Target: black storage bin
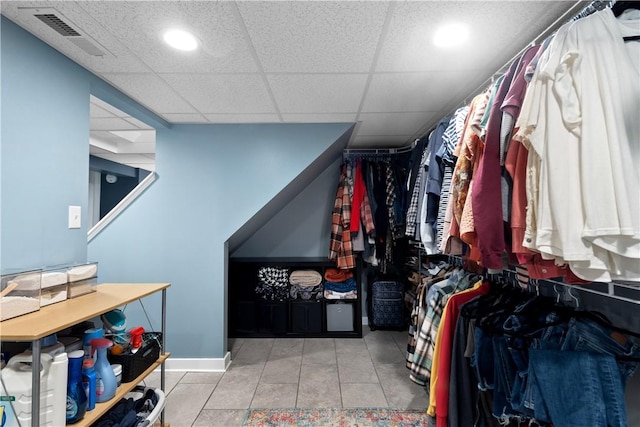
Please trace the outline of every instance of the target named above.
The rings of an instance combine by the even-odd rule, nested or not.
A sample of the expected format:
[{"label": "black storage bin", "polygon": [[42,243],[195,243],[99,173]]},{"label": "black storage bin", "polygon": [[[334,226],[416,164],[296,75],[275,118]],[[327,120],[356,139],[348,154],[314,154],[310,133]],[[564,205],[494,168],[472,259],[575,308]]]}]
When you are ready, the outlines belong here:
[{"label": "black storage bin", "polygon": [[142,334],[143,343],[136,353],[131,354],[113,355],[108,352],[108,359],[111,364],[122,364],[122,383],[130,382],[134,380],[148,368],[159,359],[162,339],[162,334],[158,332],[147,332]]},{"label": "black storage bin", "polygon": [[254,301],[239,301],[234,304],[234,310],[233,323],[231,326],[231,331],[241,334],[248,334],[257,332],[257,317],[256,313],[257,309],[257,303]]},{"label": "black storage bin", "polygon": [[322,303],[319,301],[291,301],[291,331],[294,333],[320,333],[322,330]]},{"label": "black storage bin", "polygon": [[259,303],[258,318],[258,332],[263,333],[284,334],[287,332],[288,316],[287,302],[283,301],[263,301]]}]

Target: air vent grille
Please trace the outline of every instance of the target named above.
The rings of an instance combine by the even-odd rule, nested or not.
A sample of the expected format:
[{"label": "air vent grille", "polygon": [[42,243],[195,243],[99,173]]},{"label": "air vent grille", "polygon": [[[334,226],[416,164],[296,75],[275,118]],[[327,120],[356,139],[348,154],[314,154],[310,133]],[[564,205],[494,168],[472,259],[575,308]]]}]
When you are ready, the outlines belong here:
[{"label": "air vent grille", "polygon": [[36,17],[63,36],[67,37],[72,36],[80,36],[80,34],[54,14],[38,14],[34,16]]}]

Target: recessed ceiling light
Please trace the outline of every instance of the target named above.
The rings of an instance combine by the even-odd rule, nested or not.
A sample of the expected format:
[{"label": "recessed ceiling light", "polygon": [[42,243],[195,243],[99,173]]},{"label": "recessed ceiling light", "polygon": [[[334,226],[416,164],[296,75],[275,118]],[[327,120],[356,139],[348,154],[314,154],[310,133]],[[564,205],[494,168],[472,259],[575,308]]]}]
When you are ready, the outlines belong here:
[{"label": "recessed ceiling light", "polygon": [[439,47],[451,47],[459,45],[465,42],[469,37],[469,30],[466,25],[458,23],[451,23],[453,24],[448,24],[441,27],[436,31],[434,39],[434,44]]},{"label": "recessed ceiling light", "polygon": [[172,47],[179,50],[187,51],[191,51],[195,50],[198,46],[198,42],[195,36],[188,32],[181,30],[168,30],[164,35],[164,41]]}]

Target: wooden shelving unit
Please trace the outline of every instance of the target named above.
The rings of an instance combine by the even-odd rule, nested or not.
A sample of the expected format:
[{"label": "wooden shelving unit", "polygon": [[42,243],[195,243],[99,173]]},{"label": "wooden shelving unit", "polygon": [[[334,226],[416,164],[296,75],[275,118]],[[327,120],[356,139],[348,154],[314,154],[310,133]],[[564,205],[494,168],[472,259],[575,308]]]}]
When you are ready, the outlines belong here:
[{"label": "wooden shelving unit", "polygon": [[[104,283],[96,286],[96,291],[79,297],[43,307],[39,311],[4,321],[0,323],[0,341],[32,341],[33,360],[38,360],[40,356],[40,339],[84,321],[94,318],[109,311],[162,291],[162,336],[165,337],[166,301],[166,291],[170,283]],[[171,353],[165,352],[163,339],[160,358],[133,381],[128,383],[123,383],[118,389],[115,397],[107,402],[96,404],[96,408],[86,414],[84,418],[76,426],[89,426],[118,402],[127,393],[155,369],[161,366],[161,383],[164,388],[164,363]],[[32,426],[39,427],[40,398],[32,400]],[[40,383],[38,374],[32,374],[32,396],[40,396]]]}]

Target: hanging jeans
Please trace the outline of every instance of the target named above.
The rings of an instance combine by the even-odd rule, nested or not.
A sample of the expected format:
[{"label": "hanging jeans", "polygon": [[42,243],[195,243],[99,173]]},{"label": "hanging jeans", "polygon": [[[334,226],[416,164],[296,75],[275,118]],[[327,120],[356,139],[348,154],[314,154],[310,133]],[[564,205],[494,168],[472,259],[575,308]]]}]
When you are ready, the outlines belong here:
[{"label": "hanging jeans", "polygon": [[529,375],[526,393],[531,395],[536,419],[553,423],[555,427],[601,426],[622,427],[627,426],[624,392],[627,380],[634,371],[638,363],[616,360],[617,356],[640,358],[640,348],[624,336],[589,319],[574,319],[564,324],[551,326],[544,331],[543,338],[535,343],[529,351]]},{"label": "hanging jeans", "polygon": [[552,422],[555,427],[626,427],[627,423],[622,382],[614,356],[609,355],[557,350],[530,349],[529,358],[530,362],[529,383],[535,389],[534,396],[535,418],[540,421]]}]

